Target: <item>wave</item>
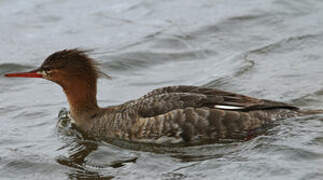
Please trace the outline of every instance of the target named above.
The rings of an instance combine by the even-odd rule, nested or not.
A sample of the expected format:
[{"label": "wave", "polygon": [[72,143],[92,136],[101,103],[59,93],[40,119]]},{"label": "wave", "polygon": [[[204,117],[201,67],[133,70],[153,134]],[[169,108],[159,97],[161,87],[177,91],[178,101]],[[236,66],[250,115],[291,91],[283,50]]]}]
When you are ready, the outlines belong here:
[{"label": "wave", "polygon": [[204,59],[212,54],[216,54],[217,53],[211,50],[202,49],[200,50],[195,50],[173,51],[169,51],[165,50],[161,51],[152,50],[144,52],[140,51],[120,53],[115,55],[110,55],[102,56],[98,59],[107,59],[112,60],[107,62],[101,63],[102,67],[111,71],[124,71],[133,69],[144,68],[169,62],[189,61],[200,60]]},{"label": "wave", "polygon": [[8,72],[16,71],[20,71],[28,69],[31,69],[35,67],[27,65],[23,65],[12,63],[3,63],[1,64],[0,65],[0,74],[4,74]]}]

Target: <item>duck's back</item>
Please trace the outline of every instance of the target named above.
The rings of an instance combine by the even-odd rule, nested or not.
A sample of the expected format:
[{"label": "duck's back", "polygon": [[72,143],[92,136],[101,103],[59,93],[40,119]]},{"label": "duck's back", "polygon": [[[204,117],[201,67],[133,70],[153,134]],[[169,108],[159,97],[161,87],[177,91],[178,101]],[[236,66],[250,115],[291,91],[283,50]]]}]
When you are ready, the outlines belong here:
[{"label": "duck's back", "polygon": [[105,114],[93,127],[92,130],[97,129],[97,136],[121,139],[138,142],[163,144],[166,145],[181,144],[190,145],[217,142],[225,140],[242,140],[248,138],[257,134],[271,125],[273,121],[299,115],[298,108],[285,103],[253,98],[246,96],[208,88],[189,86],[171,86],[154,90],[146,95],[136,100],[128,102],[119,106],[111,107],[110,112]]}]

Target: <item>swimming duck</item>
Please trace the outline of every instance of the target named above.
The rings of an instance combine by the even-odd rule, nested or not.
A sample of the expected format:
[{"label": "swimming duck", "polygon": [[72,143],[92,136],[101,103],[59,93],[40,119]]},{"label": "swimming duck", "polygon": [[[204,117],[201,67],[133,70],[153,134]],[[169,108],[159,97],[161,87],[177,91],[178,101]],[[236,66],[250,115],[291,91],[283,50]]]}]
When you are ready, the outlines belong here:
[{"label": "swimming duck", "polygon": [[42,78],[56,83],[61,86],[66,95],[70,108],[70,116],[74,121],[77,128],[91,137],[104,140],[121,140],[139,143],[150,143],[169,146],[178,144],[187,145],[191,145],[220,142],[224,140],[244,140],[256,135],[259,129],[265,129],[276,121],[288,118],[293,117],[322,112],[318,111],[305,111],[287,103],[255,98],[211,88],[200,87],[196,86],[171,86],[156,89],[141,97],[135,100],[128,101],[123,104],[102,108],[98,106],[96,97],[97,93],[97,79],[104,74],[99,69],[96,62],[88,56],[87,52],[79,49],[70,49],[56,52],[46,58],[39,68],[28,72],[6,74],[5,77],[15,77]]}]

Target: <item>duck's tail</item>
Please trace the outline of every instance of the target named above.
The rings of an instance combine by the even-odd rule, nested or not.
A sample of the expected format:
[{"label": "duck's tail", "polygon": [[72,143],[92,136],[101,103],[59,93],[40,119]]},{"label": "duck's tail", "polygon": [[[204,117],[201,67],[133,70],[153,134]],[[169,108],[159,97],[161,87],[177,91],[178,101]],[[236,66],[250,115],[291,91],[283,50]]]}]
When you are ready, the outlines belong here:
[{"label": "duck's tail", "polygon": [[304,110],[298,110],[299,115],[312,115],[319,114],[323,114],[323,109],[313,110],[306,110],[302,109]]}]

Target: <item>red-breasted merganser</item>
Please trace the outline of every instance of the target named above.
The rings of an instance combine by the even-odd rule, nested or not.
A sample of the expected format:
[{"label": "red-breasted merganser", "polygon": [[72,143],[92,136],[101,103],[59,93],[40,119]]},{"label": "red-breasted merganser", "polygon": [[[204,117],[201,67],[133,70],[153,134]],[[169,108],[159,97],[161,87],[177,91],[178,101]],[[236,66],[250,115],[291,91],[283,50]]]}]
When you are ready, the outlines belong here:
[{"label": "red-breasted merganser", "polygon": [[209,88],[190,86],[172,86],[156,89],[138,99],[127,102],[123,104],[104,108],[100,108],[97,104],[96,93],[97,95],[97,80],[101,73],[96,65],[95,61],[88,56],[85,51],[74,49],[69,50],[64,50],[54,53],[47,58],[40,67],[30,72],[14,73],[6,74],[5,77],[18,77],[41,78],[52,81],[60,85],[63,89],[67,97],[70,108],[70,114],[75,123],[78,128],[92,137],[100,139],[110,139],[123,140],[131,142],[146,143],[150,143],[162,145],[174,145],[178,144],[187,145],[192,145],[219,142],[226,139],[237,140],[243,140],[249,138],[258,128],[265,128],[277,120],[309,114],[322,113],[322,111],[309,111],[301,110],[296,107],[286,103],[254,98],[242,95]]}]

